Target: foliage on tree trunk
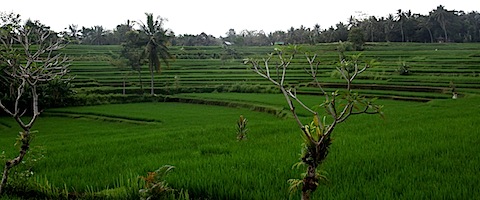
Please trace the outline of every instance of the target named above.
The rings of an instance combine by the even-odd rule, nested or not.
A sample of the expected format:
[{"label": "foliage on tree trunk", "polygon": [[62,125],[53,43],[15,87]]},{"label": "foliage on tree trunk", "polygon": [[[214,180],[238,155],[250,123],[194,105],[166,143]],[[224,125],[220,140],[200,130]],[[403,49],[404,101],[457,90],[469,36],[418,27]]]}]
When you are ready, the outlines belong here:
[{"label": "foliage on tree trunk", "polygon": [[246,139],[246,135],[248,131],[247,124],[248,120],[242,115],[240,115],[239,120],[237,122],[237,128],[236,126],[237,132],[237,140],[241,141],[242,140]]}]

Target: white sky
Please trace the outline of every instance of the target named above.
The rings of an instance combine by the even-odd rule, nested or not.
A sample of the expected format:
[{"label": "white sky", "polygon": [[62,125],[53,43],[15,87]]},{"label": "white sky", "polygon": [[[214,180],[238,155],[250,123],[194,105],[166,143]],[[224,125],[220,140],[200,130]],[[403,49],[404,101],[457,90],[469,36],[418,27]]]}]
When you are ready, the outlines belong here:
[{"label": "white sky", "polygon": [[145,21],[145,12],[152,13],[168,19],[164,27],[173,30],[176,35],[183,34],[199,34],[203,31],[216,37],[223,36],[230,28],[234,28],[237,33],[244,29],[253,30],[262,30],[267,33],[279,30],[285,31],[291,27],[297,28],[301,25],[312,28],[317,22],[323,30],[340,22],[346,23],[350,15],[359,16],[359,10],[369,16],[386,17],[390,13],[395,14],[398,9],[410,10],[414,13],[427,14],[439,5],[443,5],[447,10],[462,10],[466,12],[480,11],[480,3],[475,0],[402,0],[398,1],[380,0],[237,0],[233,1],[229,0],[132,0],[128,1],[120,0],[79,0],[75,1],[65,0],[0,0],[0,12],[13,12],[21,15],[23,20],[30,19],[37,20],[57,31],[62,31],[71,24],[88,27],[100,25],[107,29],[112,30],[118,25],[124,23],[128,20]]}]

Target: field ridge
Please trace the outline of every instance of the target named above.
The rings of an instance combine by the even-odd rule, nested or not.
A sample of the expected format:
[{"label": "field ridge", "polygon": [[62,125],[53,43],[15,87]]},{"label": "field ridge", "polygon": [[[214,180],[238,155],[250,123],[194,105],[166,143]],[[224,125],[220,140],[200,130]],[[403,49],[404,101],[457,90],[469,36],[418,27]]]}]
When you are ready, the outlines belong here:
[{"label": "field ridge", "polygon": [[173,102],[188,103],[195,104],[210,105],[214,105],[235,108],[244,108],[249,109],[253,111],[261,112],[274,115],[280,118],[284,118],[289,116],[289,112],[283,108],[264,104],[260,104],[252,102],[240,101],[227,100],[221,99],[212,99],[206,98],[190,97],[168,96],[164,99],[169,102]]},{"label": "field ridge", "polygon": [[45,117],[46,116],[65,117],[78,119],[76,118],[85,118],[89,119],[105,121],[112,122],[124,123],[139,124],[158,124],[163,122],[161,120],[144,118],[132,117],[128,117],[108,114],[102,113],[102,114],[90,112],[86,112],[66,111],[51,110],[44,112]]}]

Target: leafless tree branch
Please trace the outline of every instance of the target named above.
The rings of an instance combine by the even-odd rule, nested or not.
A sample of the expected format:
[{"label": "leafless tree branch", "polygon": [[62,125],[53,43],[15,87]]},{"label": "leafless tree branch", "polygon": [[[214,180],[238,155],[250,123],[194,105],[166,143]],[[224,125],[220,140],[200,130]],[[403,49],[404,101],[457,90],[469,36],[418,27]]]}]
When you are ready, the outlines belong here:
[{"label": "leafless tree branch", "polygon": [[[8,179],[9,170],[17,165],[21,163],[30,146],[31,129],[40,114],[38,102],[40,97],[37,91],[37,87],[42,84],[63,76],[67,74],[70,64],[68,58],[54,52],[64,47],[59,39],[52,42],[49,38],[51,32],[42,30],[36,33],[39,39],[37,41],[28,39],[35,33],[31,29],[25,30],[25,27],[18,27],[10,33],[4,34],[0,34],[0,41],[6,51],[1,54],[0,58],[7,66],[3,71],[12,81],[11,85],[16,87],[16,92],[10,92],[14,99],[13,108],[9,108],[0,100],[0,108],[13,118],[23,130],[21,133],[21,144],[19,155],[13,159],[6,161],[0,185],[0,195]],[[28,110],[20,108],[20,103],[29,93],[31,96],[32,116],[26,123],[22,117]],[[18,48],[12,44],[20,43],[20,47],[24,50],[24,55],[20,56],[17,52]],[[24,63],[17,61],[22,58],[26,60]],[[36,50],[32,51],[32,45],[36,45]]]},{"label": "leafless tree branch", "polygon": [[[336,67],[347,84],[345,94],[339,95],[338,92],[327,93],[323,88],[317,76],[320,62],[316,62],[317,55],[310,56],[306,55],[309,66],[309,68],[304,69],[311,77],[313,81],[325,97],[325,101],[322,105],[325,109],[325,113],[331,117],[331,121],[327,125],[325,121],[319,122],[319,114],[304,103],[298,96],[295,88],[287,88],[285,81],[287,69],[293,60],[296,50],[290,56],[286,56],[283,51],[277,51],[279,62],[275,67],[277,74],[277,80],[271,77],[269,64],[273,56],[271,53],[268,58],[263,60],[263,68],[257,61],[247,60],[253,67],[253,71],[278,86],[284,96],[296,122],[301,129],[305,140],[306,149],[305,153],[302,157],[302,162],[307,165],[307,171],[303,179],[302,194],[302,199],[309,199],[310,193],[314,191],[318,185],[318,179],[315,171],[318,166],[326,157],[331,140],[330,136],[334,130],[337,124],[342,123],[352,115],[363,114],[381,114],[380,107],[373,105],[357,94],[352,92],[352,82],[357,76],[365,71],[370,66],[367,64],[360,70],[358,62],[358,57],[354,57],[351,62],[344,59],[340,61],[340,66]],[[303,108],[314,115],[314,120],[310,126],[305,125],[300,121],[293,103],[295,101]],[[366,106],[362,109],[356,110],[361,105]],[[337,104],[337,98],[341,98]],[[312,125],[315,129],[310,129]]]}]

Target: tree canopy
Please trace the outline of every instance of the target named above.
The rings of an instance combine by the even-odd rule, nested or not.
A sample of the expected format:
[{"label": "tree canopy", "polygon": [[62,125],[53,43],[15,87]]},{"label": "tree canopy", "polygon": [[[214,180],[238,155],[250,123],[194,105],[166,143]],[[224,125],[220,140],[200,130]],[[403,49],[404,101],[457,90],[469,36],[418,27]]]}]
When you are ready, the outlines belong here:
[{"label": "tree canopy", "polygon": [[[163,30],[169,33],[168,44],[179,46],[217,46],[226,41],[235,45],[246,46],[258,46],[271,45],[276,43],[295,44],[310,44],[346,41],[351,30],[357,28],[363,32],[365,41],[370,42],[423,42],[427,43],[442,42],[480,42],[480,13],[476,11],[467,13],[463,11],[449,10],[443,6],[439,5],[427,14],[422,14],[412,13],[411,10],[397,10],[397,12],[384,17],[372,16],[350,17],[348,22],[340,22],[333,26],[323,28],[318,23],[311,27],[301,26],[297,28],[291,27],[284,31],[282,30],[266,33],[262,30],[240,30],[228,29],[224,37],[217,38],[207,33],[175,35],[173,31],[169,29]],[[120,24],[113,30],[107,30],[102,25],[98,25],[91,27],[82,27],[72,24],[59,34],[78,43],[90,45],[94,45],[123,44],[125,35],[125,24]],[[49,29],[48,25],[41,28]]]}]

